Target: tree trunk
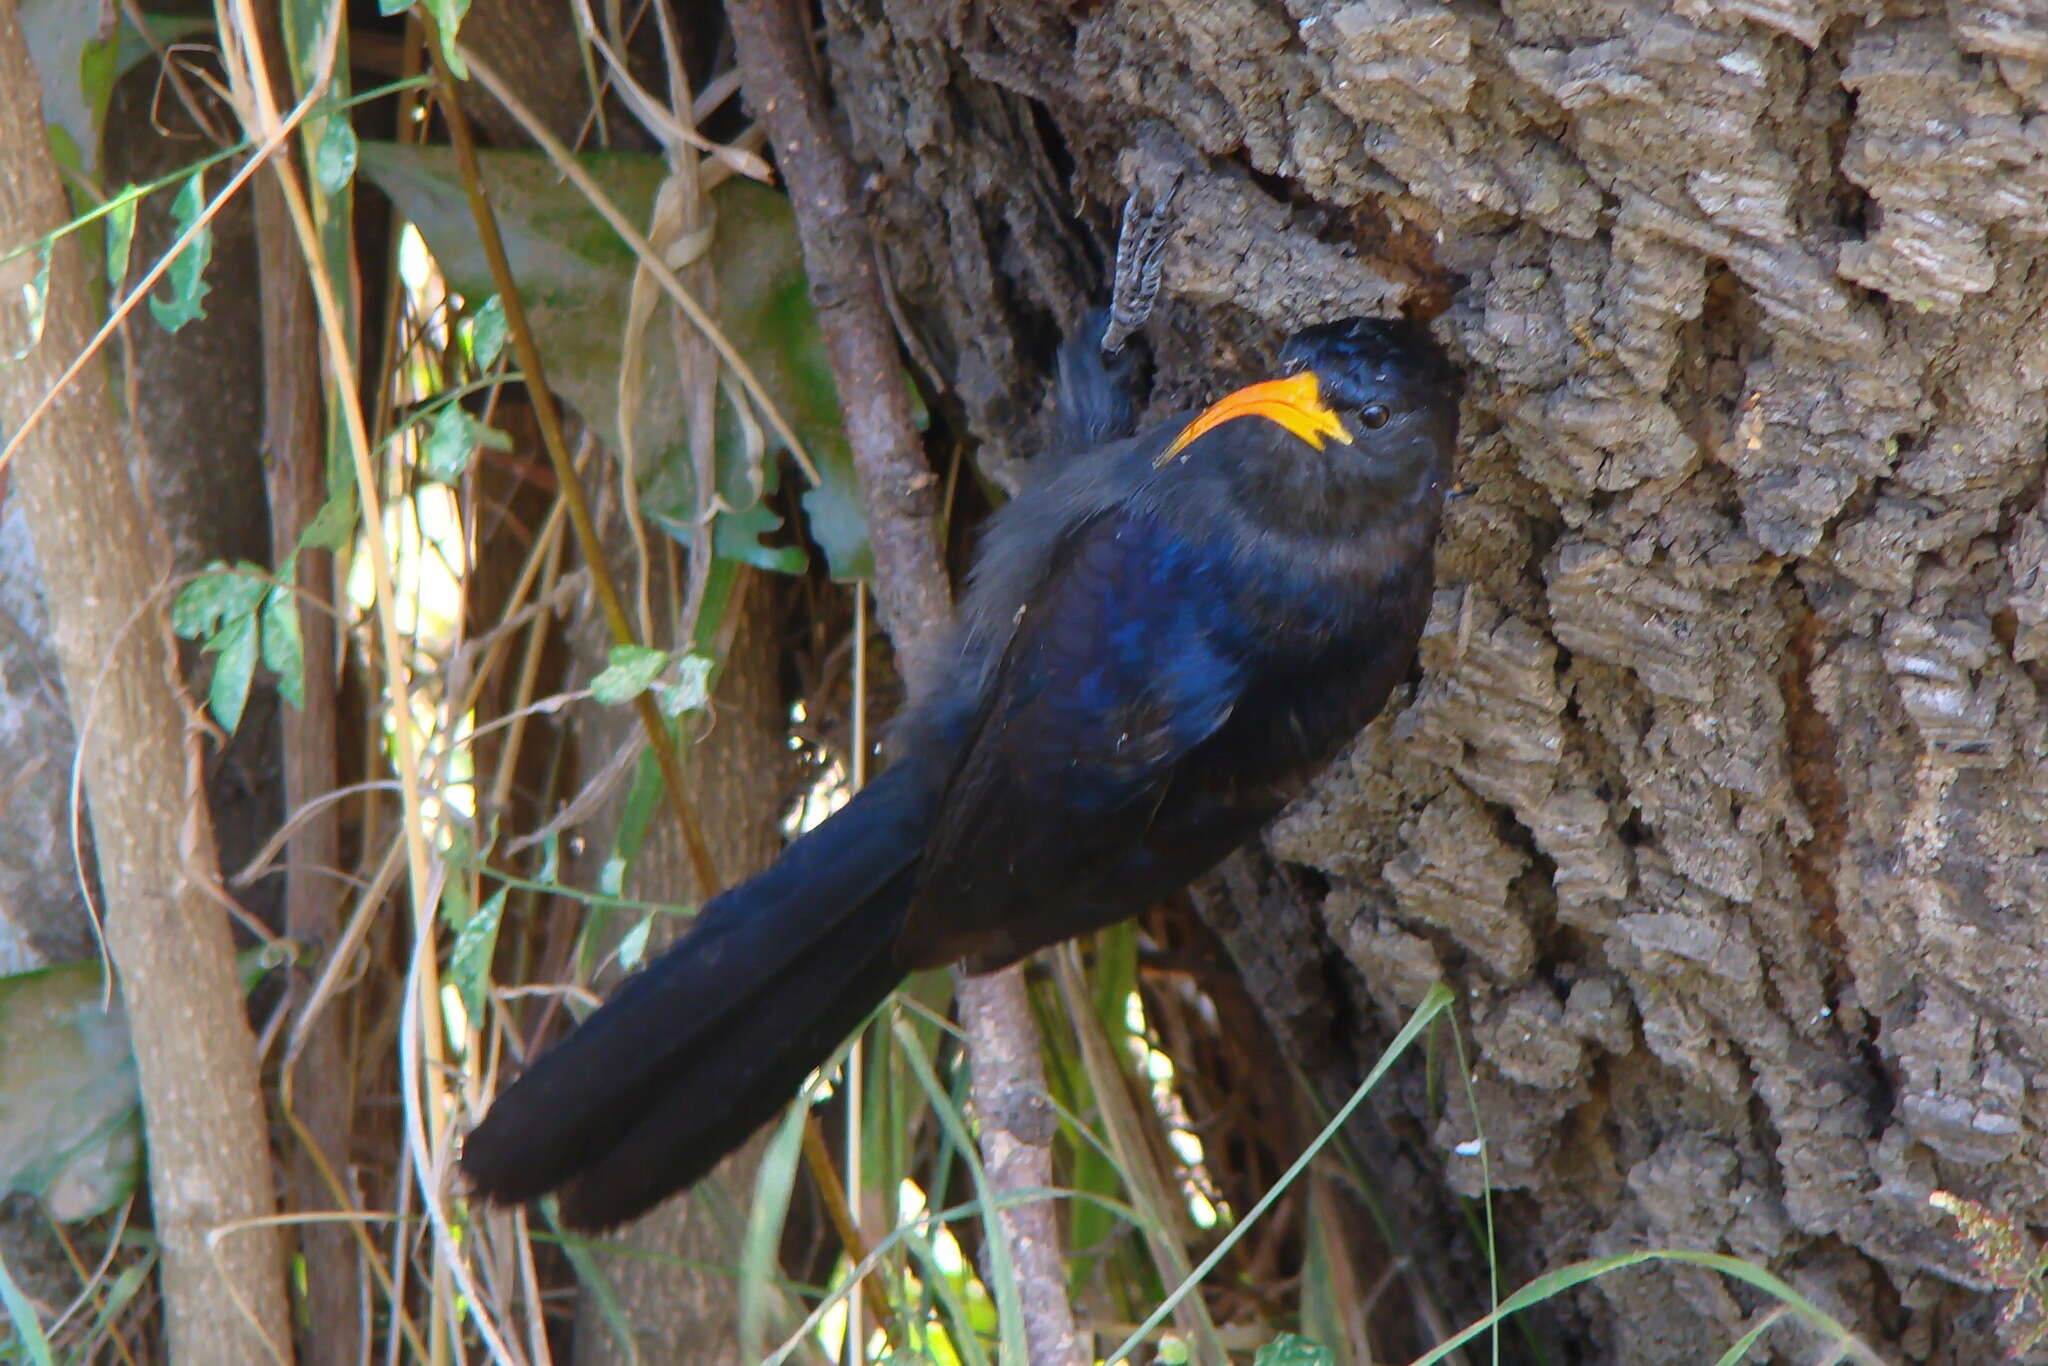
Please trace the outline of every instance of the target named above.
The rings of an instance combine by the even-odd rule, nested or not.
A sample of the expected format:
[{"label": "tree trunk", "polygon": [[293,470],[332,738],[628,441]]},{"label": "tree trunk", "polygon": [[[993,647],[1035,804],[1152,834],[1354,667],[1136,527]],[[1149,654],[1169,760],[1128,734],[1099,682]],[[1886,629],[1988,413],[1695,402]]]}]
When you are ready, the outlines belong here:
[{"label": "tree trunk", "polygon": [[[103,363],[95,360],[67,387],[23,445],[11,474],[43,569],[53,634],[84,753],[82,762],[105,901],[105,929],[132,1027],[148,1134],[156,1231],[162,1242],[171,1354],[179,1362],[286,1359],[291,1349],[281,1250],[274,1228],[248,1223],[275,1210],[255,1054],[218,892],[215,848],[161,610],[165,566],[126,458]],[[0,2],[0,243],[30,243],[68,218],[38,106],[40,86],[23,43],[16,4]],[[17,279],[0,314],[0,354],[22,357],[0,369],[0,427],[17,434],[67,363],[83,349],[95,314],[79,239],[74,233],[53,253],[44,334],[33,337]]]},{"label": "tree trunk", "polygon": [[[1646,1247],[1711,1248],[1770,1267],[1892,1359],[1952,1363],[1988,1360],[1999,1306],[1933,1191],[1954,1191],[2024,1225],[2045,1217],[2034,1168],[2048,1151],[2048,1106],[2030,1080],[2048,1056],[2038,897],[2048,885],[2048,746],[2036,685],[2048,647],[2048,516],[2040,509],[2048,291],[2048,22],[2021,4],[1902,5],[1882,20],[1811,2],[1489,8],[1232,0],[934,7],[914,0],[828,5],[827,67],[895,283],[998,481],[1033,447],[1052,343],[1090,300],[1127,180],[1175,165],[1187,173],[1159,337],[1160,411],[1269,360],[1284,329],[1349,312],[1421,311],[1462,355],[1470,381],[1459,475],[1474,493],[1451,510],[1419,681],[1266,840],[1272,856],[1320,874],[1298,925],[1366,1059],[1435,979],[1458,989],[1477,1103],[1434,1102],[1414,1063],[1380,1105],[1391,1130],[1416,1135],[1441,1184],[1396,1194],[1412,1218],[1456,1225],[1446,1193],[1493,1188],[1506,1282],[1578,1256]],[[1742,1333],[1763,1302],[1706,1272],[1652,1268],[1597,1280],[1551,1310],[1567,1360],[1694,1363]],[[1763,1342],[1789,1360],[1806,1344],[1782,1327]]]}]

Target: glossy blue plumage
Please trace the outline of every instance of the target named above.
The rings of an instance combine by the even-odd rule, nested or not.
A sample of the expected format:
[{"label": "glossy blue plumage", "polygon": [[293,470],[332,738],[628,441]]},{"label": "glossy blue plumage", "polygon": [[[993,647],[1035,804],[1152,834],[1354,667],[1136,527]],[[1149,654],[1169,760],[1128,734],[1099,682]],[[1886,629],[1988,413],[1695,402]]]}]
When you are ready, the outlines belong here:
[{"label": "glossy blue plumage", "polygon": [[1313,446],[1276,421],[1249,415],[1222,422],[1161,464],[1190,413],[1132,434],[1128,368],[1111,373],[1088,335],[1062,352],[1062,429],[1073,444],[1104,442],[1048,460],[1043,478],[992,520],[938,672],[919,680],[892,740],[893,766],[854,802],[792,847],[772,870],[715,898],[696,927],[511,1088],[467,1142],[463,1165],[482,1194],[510,1201],[563,1185],[563,1216],[579,1228],[614,1225],[696,1179],[768,1116],[909,968],[959,961],[980,970],[1135,913],[1210,867],[1259,828],[1376,713],[1409,667],[1431,593],[1431,556],[1456,427],[1457,377],[1425,331],[1413,325],[1356,319],[1299,332],[1284,351],[1285,368],[1313,370],[1323,399],[1351,439]]}]

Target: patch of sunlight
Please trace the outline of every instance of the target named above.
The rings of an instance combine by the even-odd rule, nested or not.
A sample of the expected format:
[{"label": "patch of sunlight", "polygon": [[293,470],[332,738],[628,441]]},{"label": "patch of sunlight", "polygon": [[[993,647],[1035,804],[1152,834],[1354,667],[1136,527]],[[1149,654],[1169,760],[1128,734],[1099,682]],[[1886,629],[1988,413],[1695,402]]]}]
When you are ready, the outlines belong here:
[{"label": "patch of sunlight", "polygon": [[458,1060],[468,1060],[473,1034],[471,1024],[458,987],[452,983],[444,983],[440,990],[443,1022],[450,1049]]},{"label": "patch of sunlight", "polygon": [[844,765],[835,758],[803,793],[784,816],[780,826],[785,838],[793,839],[815,828],[844,806],[854,794]]},{"label": "patch of sunlight", "polygon": [[1211,1229],[1232,1218],[1229,1206],[1219,1197],[1213,1178],[1206,1165],[1206,1151],[1176,1085],[1176,1070],[1170,1057],[1155,1046],[1139,992],[1130,992],[1125,1003],[1126,1046],[1141,1075],[1147,1079],[1153,1109],[1166,1126],[1166,1141],[1180,1161],[1180,1188],[1190,1218],[1200,1229]]},{"label": "patch of sunlight", "polygon": [[[449,716],[450,699],[442,695],[439,666],[461,643],[465,609],[464,583],[472,566],[471,547],[457,488],[441,483],[386,473],[381,525],[390,561],[385,567],[392,590],[391,622],[409,650],[405,663],[414,681],[410,727],[424,770],[423,816],[442,850],[448,848],[449,822],[473,820],[476,811],[475,764],[467,743],[475,722],[472,715]],[[456,301],[418,230],[408,224],[399,234],[397,267],[407,300],[407,318],[425,345],[413,347],[392,378],[392,398],[401,408],[431,399],[447,382],[428,358],[445,345],[448,321]],[[376,611],[374,570],[366,537],[359,536],[349,561],[346,589],[350,604],[366,619]],[[412,423],[395,432],[378,453],[387,471],[410,471],[418,467],[421,425]],[[393,719],[385,717],[386,742],[395,751]],[[374,656],[382,656],[373,631],[364,642]]]},{"label": "patch of sunlight", "polygon": [[[939,1224],[928,1228],[926,1232],[932,1251],[932,1264],[949,1277],[958,1278],[968,1274],[969,1268],[962,1248],[947,1225]],[[897,1223],[904,1224],[926,1219],[929,1214],[927,1196],[915,1182],[906,1178],[900,1183],[897,1204]]]}]

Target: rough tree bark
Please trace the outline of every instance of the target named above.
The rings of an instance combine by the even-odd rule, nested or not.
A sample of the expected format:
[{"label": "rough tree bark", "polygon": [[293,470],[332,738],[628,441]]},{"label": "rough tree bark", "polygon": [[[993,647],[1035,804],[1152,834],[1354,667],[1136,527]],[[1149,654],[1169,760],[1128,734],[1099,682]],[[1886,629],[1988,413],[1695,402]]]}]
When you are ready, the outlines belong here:
[{"label": "rough tree bark", "polygon": [[[1449,6],[1414,0],[1173,0],[1095,5],[854,0],[828,8],[827,68],[892,274],[998,479],[1031,447],[1051,345],[1089,300],[1124,181],[1168,161],[1188,170],[1160,340],[1163,401],[1191,397],[1202,376],[1257,364],[1285,327],[1350,311],[1436,310],[1471,379],[1460,473],[1476,492],[1452,510],[1419,681],[1320,786],[1269,833],[1267,851],[1328,883],[1306,914],[1266,921],[1331,977],[1351,1056],[1368,1056],[1432,980],[1460,989],[1507,1278],[1581,1255],[1655,1245],[1724,1249],[1772,1267],[1894,1359],[1959,1364],[1990,1359],[1998,1306],[1930,1192],[1946,1189],[2039,1224],[2048,1099],[2031,1080],[2048,1057],[2040,898],[2048,887],[2048,737],[2037,691],[2048,650],[2048,514],[2040,505],[2048,347],[2048,17],[2022,2],[1846,6],[1828,0]],[[1555,1310],[1544,1336],[1570,1360],[1688,1363],[1741,1332],[1759,1303],[1704,1273],[1651,1270],[1600,1279]],[[1457,1226],[1443,1192],[1481,1189],[1470,1109],[1433,1106],[1414,1067],[1381,1112],[1438,1177],[1397,1199],[1416,1231]],[[1760,1349],[1790,1360],[1801,1344],[1781,1328]]]},{"label": "rough tree bark", "polygon": [[[22,447],[11,472],[46,580],[67,590],[46,595],[66,688],[85,743],[83,763],[105,903],[106,939],[117,967],[131,1023],[148,1129],[156,1228],[162,1243],[170,1348],[177,1361],[288,1358],[290,1337],[280,1245],[274,1228],[239,1226],[275,1210],[254,1050],[217,889],[217,862],[158,594],[166,569],[127,461],[103,363],[82,370]],[[69,217],[37,105],[40,86],[22,39],[16,5],[0,3],[0,242],[31,242]],[[17,280],[0,315],[0,354],[22,357],[0,369],[0,427],[16,433],[66,364],[83,348],[95,312],[78,237],[65,237],[51,261],[46,328],[34,346]]]}]

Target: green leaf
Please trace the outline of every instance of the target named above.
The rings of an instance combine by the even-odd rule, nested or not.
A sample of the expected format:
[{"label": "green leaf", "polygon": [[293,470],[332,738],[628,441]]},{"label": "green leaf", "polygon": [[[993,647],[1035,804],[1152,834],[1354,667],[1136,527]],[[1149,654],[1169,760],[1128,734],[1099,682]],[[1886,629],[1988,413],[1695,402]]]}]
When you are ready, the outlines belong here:
[{"label": "green leaf", "polygon": [[490,979],[490,971],[508,890],[501,886],[461,928],[450,953],[448,976],[456,986],[472,1027],[481,1028],[483,1006]]},{"label": "green leaf", "polygon": [[439,31],[442,56],[449,71],[457,81],[469,80],[469,72],[459,53],[458,46],[458,33],[461,22],[469,6],[469,0],[420,0],[423,7],[433,19]]},{"label": "green leaf", "polygon": [[112,8],[74,0],[23,0],[20,21],[41,88],[43,115],[55,141],[59,135],[72,150],[79,170],[90,172],[95,169],[106,105],[116,73],[116,47]]},{"label": "green leaf", "polygon": [[[822,484],[802,495],[808,526],[837,578],[867,577],[873,570],[863,511],[831,370],[810,301],[791,209],[782,193],[736,177],[720,184],[710,195],[716,226],[709,257],[719,283],[716,322],[750,365],[819,468]],[[610,437],[617,417],[624,319],[637,263],[630,249],[540,153],[488,150],[480,154],[482,169],[550,381],[563,398]],[[465,192],[448,149],[364,142],[359,166],[419,228],[453,288],[471,298],[485,298],[495,287],[475,235]],[[684,396],[672,381],[677,362],[668,327],[648,328],[640,358],[645,371],[633,423],[644,508],[678,538],[689,536],[700,503]],[[789,573],[802,568],[801,552],[760,544],[781,522],[760,503],[774,488],[774,461],[762,468],[747,439],[747,425],[721,395],[716,454],[717,491],[731,512],[718,516],[716,552]],[[591,152],[577,160],[630,221],[646,222],[668,166],[656,155]],[[776,450],[773,428],[760,423],[771,456]]]},{"label": "green leaf", "polygon": [[[174,333],[191,321],[207,316],[201,303],[209,289],[203,277],[211,255],[213,231],[210,225],[200,231],[176,257],[163,277],[163,289],[149,297],[151,312],[163,329]],[[203,171],[195,171],[185,182],[172,203],[173,224],[179,236],[199,220],[206,202]]]},{"label": "green leaf", "polygon": [[110,288],[118,292],[122,287],[128,273],[138,205],[142,196],[141,189],[131,184],[123,189],[113,200],[107,213],[105,252],[107,280]]},{"label": "green leaf", "polygon": [[702,710],[708,702],[711,677],[715,662],[706,655],[688,654],[679,661],[678,678],[673,682],[655,683],[656,702],[663,715],[672,720],[685,712]]},{"label": "green leaf", "polygon": [[263,664],[277,677],[279,694],[296,710],[304,705],[304,672],[303,643],[296,595],[289,584],[271,586],[264,599],[260,619],[261,655]]},{"label": "green leaf", "polygon": [[208,691],[208,708],[224,730],[232,734],[238,727],[251,686],[258,654],[258,634],[254,617],[242,616],[231,620],[205,644],[204,649],[217,655]]},{"label": "green leaf", "polygon": [[0,1191],[39,1195],[57,1220],[81,1220],[116,1206],[134,1190],[140,1177],[142,1156],[139,1096],[125,1014],[118,1000],[104,1006],[104,980],[97,961],[45,968],[0,978],[0,1102]]},{"label": "green leaf", "polygon": [[630,702],[650,687],[668,663],[669,656],[666,652],[640,645],[614,645],[610,651],[607,667],[592,680],[591,691],[594,699],[603,705],[618,705]]},{"label": "green leaf", "polygon": [[482,445],[498,451],[510,451],[512,444],[509,435],[480,422],[459,405],[451,403],[438,411],[433,419],[429,435],[421,450],[419,471],[425,478],[448,484],[456,483],[466,471],[477,448]]},{"label": "green leaf", "polygon": [[254,614],[269,591],[266,572],[247,562],[233,567],[222,561],[213,561],[175,596],[171,611],[171,624],[175,634],[189,640],[217,634],[226,622]]},{"label": "green leaf", "polygon": [[1254,1366],[1335,1366],[1332,1352],[1312,1340],[1292,1334],[1284,1334],[1259,1348],[1254,1358]]},{"label": "green leaf", "polygon": [[300,537],[300,547],[339,551],[350,545],[355,535],[359,510],[355,488],[352,483],[343,483],[333,492],[305,528]]},{"label": "green leaf", "polygon": [[502,296],[493,294],[478,307],[472,320],[472,360],[478,371],[488,370],[502,352],[508,338],[508,326]]},{"label": "green leaf", "polygon": [[314,160],[315,181],[326,195],[335,196],[345,189],[355,174],[358,157],[358,140],[346,118],[329,117],[325,123]]}]

